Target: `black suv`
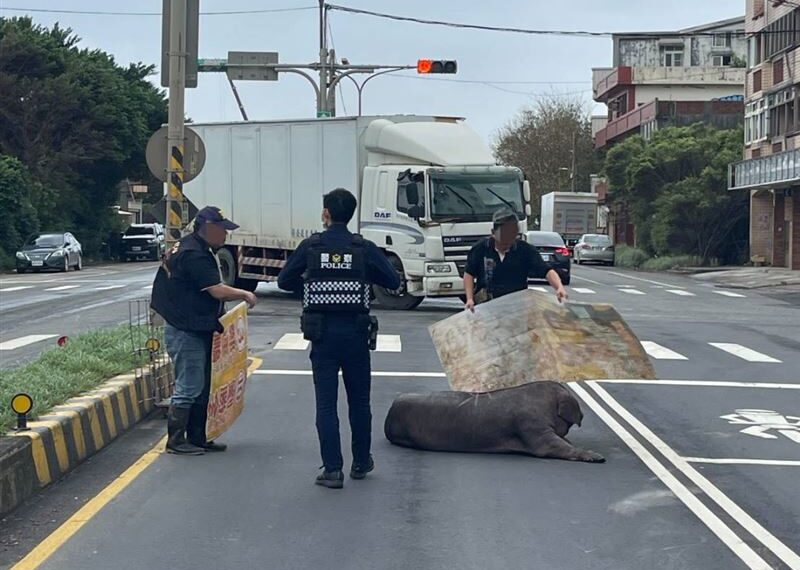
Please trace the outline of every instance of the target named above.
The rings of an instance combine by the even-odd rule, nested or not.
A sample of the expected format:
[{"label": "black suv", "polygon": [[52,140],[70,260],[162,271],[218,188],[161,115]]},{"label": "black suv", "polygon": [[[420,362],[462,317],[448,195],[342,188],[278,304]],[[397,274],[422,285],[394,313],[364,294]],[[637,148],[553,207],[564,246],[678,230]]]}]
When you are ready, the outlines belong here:
[{"label": "black suv", "polygon": [[130,261],[136,259],[144,259],[159,260],[165,252],[165,239],[163,227],[159,224],[132,224],[125,232],[122,237],[122,258],[126,261]]}]

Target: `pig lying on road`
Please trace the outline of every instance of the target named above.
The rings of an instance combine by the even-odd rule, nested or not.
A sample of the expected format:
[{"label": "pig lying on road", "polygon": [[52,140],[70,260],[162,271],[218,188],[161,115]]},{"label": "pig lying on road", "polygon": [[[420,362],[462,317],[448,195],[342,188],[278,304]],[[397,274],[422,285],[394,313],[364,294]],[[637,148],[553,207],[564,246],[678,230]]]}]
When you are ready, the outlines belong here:
[{"label": "pig lying on road", "polygon": [[398,446],[434,451],[493,453],[519,453],[537,457],[601,463],[605,461],[604,457],[594,452],[574,447],[565,437],[573,424],[581,425],[583,415],[577,400],[564,385],[554,382],[535,382],[518,387],[482,394],[449,391],[426,394],[405,394],[398,397],[391,406],[384,425],[384,432],[390,442]]}]

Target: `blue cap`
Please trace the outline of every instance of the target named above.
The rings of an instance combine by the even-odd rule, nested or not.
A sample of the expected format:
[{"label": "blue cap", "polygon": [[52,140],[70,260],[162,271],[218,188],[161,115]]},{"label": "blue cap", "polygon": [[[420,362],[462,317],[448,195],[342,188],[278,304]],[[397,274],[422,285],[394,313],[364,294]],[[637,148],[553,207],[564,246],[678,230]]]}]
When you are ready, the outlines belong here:
[{"label": "blue cap", "polygon": [[238,229],[240,226],[225,218],[224,214],[220,208],[212,206],[207,206],[198,211],[195,219],[197,223],[212,223],[221,225],[225,229],[230,231]]}]

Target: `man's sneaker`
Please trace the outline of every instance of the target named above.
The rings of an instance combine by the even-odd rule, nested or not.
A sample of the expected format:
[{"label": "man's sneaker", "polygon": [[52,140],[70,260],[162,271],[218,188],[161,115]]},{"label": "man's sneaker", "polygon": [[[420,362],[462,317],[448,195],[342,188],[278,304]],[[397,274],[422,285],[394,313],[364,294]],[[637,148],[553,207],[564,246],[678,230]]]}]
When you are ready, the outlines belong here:
[{"label": "man's sneaker", "polygon": [[339,489],[343,488],[344,477],[342,470],[330,471],[325,470],[321,474],[317,476],[315,483],[317,485],[332,489]]},{"label": "man's sneaker", "polygon": [[354,463],[349,474],[352,479],[360,480],[365,478],[367,474],[373,471],[375,467],[375,464],[372,456],[370,454],[369,460],[366,466],[360,465]]}]

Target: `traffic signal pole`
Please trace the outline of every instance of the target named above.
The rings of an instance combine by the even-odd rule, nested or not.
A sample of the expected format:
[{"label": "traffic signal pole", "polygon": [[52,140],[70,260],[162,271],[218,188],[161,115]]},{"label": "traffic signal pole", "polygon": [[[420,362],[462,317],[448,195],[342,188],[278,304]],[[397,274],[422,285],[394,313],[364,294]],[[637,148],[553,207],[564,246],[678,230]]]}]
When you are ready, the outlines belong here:
[{"label": "traffic signal pole", "polygon": [[184,121],[186,66],[186,54],[187,0],[170,0],[169,61],[168,136],[167,153],[167,171],[168,181],[166,223],[166,241],[168,249],[180,239],[185,217],[189,214],[185,211],[185,198],[183,193],[184,175]]}]

